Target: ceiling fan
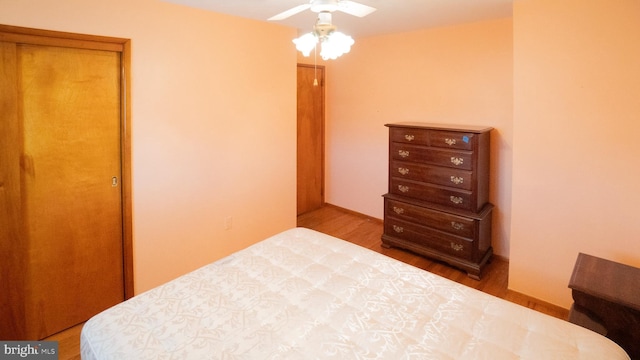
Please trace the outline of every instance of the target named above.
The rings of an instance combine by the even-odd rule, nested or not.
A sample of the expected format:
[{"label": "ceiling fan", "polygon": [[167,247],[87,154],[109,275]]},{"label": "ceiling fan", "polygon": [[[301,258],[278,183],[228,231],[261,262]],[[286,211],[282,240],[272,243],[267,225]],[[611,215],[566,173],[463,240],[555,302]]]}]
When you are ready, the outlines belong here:
[{"label": "ceiling fan", "polygon": [[267,19],[271,21],[283,20],[289,17],[308,9],[316,13],[330,13],[336,11],[340,11],[358,17],[363,17],[375,11],[375,8],[349,0],[312,0],[307,4],[299,5]]}]

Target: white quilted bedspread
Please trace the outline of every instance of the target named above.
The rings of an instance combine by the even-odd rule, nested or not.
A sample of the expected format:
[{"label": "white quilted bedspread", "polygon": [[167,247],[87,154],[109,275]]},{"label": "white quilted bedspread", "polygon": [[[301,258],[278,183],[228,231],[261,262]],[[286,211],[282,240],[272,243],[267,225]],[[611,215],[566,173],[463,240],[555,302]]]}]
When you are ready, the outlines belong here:
[{"label": "white quilted bedspread", "polygon": [[85,324],[81,336],[82,359],[392,359],[629,359],[624,351],[611,341],[591,331],[483,293],[347,242],[305,228],[296,228],[284,232],[133,298],[96,315]]}]

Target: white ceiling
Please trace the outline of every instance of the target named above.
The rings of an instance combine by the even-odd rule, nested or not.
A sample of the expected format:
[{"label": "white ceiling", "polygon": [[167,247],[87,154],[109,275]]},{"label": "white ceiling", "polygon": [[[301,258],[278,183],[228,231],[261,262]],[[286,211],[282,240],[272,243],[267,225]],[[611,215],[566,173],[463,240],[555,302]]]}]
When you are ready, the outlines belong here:
[{"label": "white ceiling", "polygon": [[[339,30],[355,38],[408,31],[499,18],[511,17],[513,0],[353,0],[378,9],[366,17],[360,18],[340,12],[333,12],[333,24],[337,26]],[[308,0],[165,0],[165,1],[237,16],[265,21],[273,16],[296,6],[308,3]],[[308,9],[287,19],[273,22],[296,28],[302,33],[311,31],[318,15]]]}]

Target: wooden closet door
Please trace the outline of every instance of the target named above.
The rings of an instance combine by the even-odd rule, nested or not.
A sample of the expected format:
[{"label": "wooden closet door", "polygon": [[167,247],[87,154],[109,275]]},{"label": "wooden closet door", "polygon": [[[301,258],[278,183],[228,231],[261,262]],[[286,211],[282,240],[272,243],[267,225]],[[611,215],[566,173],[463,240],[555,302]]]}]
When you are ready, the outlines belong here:
[{"label": "wooden closet door", "polygon": [[0,339],[7,340],[14,340],[24,333],[24,306],[26,257],[20,255],[27,251],[26,241],[22,235],[20,160],[22,149],[21,127],[18,118],[17,63],[16,47],[14,43],[0,42],[0,254],[3,258],[0,262],[0,325]]},{"label": "wooden closet door", "polygon": [[297,215],[317,209],[324,204],[324,67],[316,67],[308,65],[300,64],[297,67]]},{"label": "wooden closet door", "polygon": [[25,339],[40,339],[82,322],[97,313],[124,300],[123,229],[121,178],[121,125],[120,82],[121,56],[118,52],[49,46],[17,44],[15,52],[18,139],[11,139],[12,145],[18,147],[19,159],[2,163],[4,173],[19,174],[19,193],[13,205],[19,212],[19,230],[10,241],[24,242],[16,256],[25,256],[23,274],[18,268],[10,280],[22,282],[23,287]]}]

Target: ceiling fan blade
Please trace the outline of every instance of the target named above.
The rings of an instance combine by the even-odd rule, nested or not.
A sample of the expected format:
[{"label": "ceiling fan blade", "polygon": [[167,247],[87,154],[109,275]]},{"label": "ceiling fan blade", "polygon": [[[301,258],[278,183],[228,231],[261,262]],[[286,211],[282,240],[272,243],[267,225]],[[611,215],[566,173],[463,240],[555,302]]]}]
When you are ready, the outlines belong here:
[{"label": "ceiling fan blade", "polygon": [[308,9],[311,7],[311,4],[302,4],[304,5],[299,5],[274,16],[268,19],[269,21],[273,21],[282,20]]},{"label": "ceiling fan blade", "polygon": [[363,17],[377,10],[377,9],[369,6],[352,1],[348,0],[342,0],[338,2],[338,10],[351,15],[359,17]]}]

